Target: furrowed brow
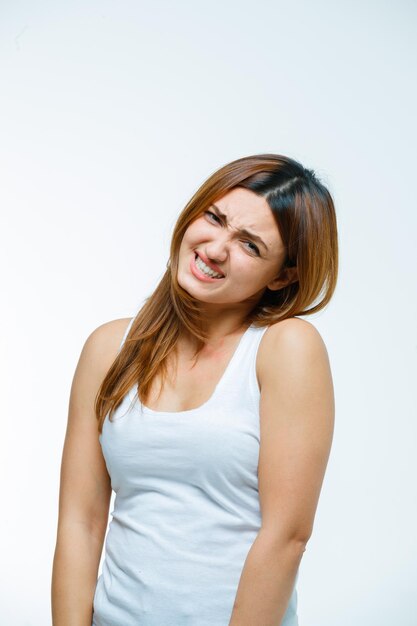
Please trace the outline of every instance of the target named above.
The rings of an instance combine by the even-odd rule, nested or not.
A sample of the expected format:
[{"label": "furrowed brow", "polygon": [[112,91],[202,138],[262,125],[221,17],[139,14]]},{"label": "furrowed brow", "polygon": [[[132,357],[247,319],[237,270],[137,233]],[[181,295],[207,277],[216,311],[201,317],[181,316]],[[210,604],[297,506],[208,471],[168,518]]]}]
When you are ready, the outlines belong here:
[{"label": "furrowed brow", "polygon": [[[265,248],[265,250],[268,251],[268,248],[264,242],[259,236],[254,233],[251,232],[246,229],[238,229],[238,233],[248,237],[254,241],[255,241]],[[220,210],[215,204],[211,204],[211,207],[216,210],[215,211],[218,216],[226,221],[226,225],[227,223],[227,219],[226,215],[221,212]]]}]

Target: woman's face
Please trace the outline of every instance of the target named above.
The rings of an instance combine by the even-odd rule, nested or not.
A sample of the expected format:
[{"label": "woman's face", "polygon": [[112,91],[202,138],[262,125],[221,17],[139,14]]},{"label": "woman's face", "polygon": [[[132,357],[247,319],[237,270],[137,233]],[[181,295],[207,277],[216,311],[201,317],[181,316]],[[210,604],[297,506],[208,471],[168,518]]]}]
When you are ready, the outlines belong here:
[{"label": "woman's face", "polygon": [[[281,288],[285,284],[285,280],[275,280],[286,255],[279,231],[271,210],[265,199],[244,188],[235,188],[216,201],[207,211],[193,221],[186,230],[180,247],[178,273],[178,281],[182,288],[195,298],[208,304],[238,305],[246,303],[252,306],[260,299],[266,287],[274,290]],[[218,273],[222,273],[222,278],[207,276],[207,269],[202,263],[210,266]],[[250,234],[241,231],[248,230]]]}]

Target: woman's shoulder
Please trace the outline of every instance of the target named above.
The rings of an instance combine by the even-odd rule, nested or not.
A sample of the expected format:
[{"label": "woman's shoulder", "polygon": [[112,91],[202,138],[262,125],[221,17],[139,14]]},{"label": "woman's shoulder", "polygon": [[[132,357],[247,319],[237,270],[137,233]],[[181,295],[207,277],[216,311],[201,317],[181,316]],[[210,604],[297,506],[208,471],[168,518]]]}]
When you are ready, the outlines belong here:
[{"label": "woman's shoulder", "polygon": [[84,345],[83,350],[89,353],[91,360],[102,364],[103,369],[108,369],[117,355],[121,342],[130,323],[133,318],[120,318],[103,323],[95,328],[88,336]]},{"label": "woman's shoulder", "polygon": [[101,344],[110,348],[116,346],[118,347],[130,323],[133,318],[119,318],[104,323],[95,328],[90,334],[88,338],[92,342]]},{"label": "woman's shoulder", "polygon": [[93,406],[97,392],[108,371],[115,359],[130,318],[121,318],[104,323],[94,329],[87,337],[83,345],[74,374],[71,390],[71,396],[74,406],[79,407],[90,406],[91,414],[94,415]]},{"label": "woman's shoulder", "polygon": [[306,362],[307,361],[311,362],[321,359],[327,359],[327,350],[323,339],[320,333],[312,323],[306,320],[297,317],[293,317],[275,323],[270,325],[262,338],[259,347],[259,352],[257,366],[257,370],[260,381],[264,378],[268,370],[295,359]]},{"label": "woman's shoulder", "polygon": [[308,341],[310,339],[321,337],[320,333],[312,323],[304,319],[297,317],[292,317],[280,321],[270,325],[265,335],[268,342],[275,341],[279,339],[295,340]]}]

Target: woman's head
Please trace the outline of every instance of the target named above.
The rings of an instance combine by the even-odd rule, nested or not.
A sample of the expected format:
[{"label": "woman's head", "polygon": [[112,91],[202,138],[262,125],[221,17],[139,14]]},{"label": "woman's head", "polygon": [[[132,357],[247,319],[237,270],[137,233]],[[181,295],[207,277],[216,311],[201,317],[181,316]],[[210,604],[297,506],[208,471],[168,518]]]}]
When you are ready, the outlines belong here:
[{"label": "woman's head", "polygon": [[[181,242],[178,259],[177,283],[190,295],[205,305],[201,307],[207,315],[221,315],[222,310],[235,310],[240,318],[245,318],[259,301],[267,288],[274,291],[297,279],[296,268],[285,268],[281,271],[286,255],[286,251],[276,221],[265,197],[243,187],[235,187],[213,203],[188,225]],[[203,263],[218,273],[215,277],[207,276]]]},{"label": "woman's head", "polygon": [[[170,261],[172,287],[171,292],[179,308],[185,311],[190,307],[206,315],[213,311],[221,312],[221,305],[236,307],[245,313],[246,321],[266,320],[269,324],[288,317],[316,312],[328,303],[336,287],[338,264],[338,247],[336,217],[332,196],[312,170],[306,169],[298,162],[282,155],[266,154],[241,158],[224,166],[211,175],[190,200],[179,217],[172,237]],[[217,282],[201,282],[193,270],[194,252],[200,252],[206,263],[212,261],[225,276]],[[241,233],[242,228],[262,238],[268,249],[246,234]],[[219,211],[226,217],[219,217]]]},{"label": "woman's head", "polygon": [[[196,337],[196,356],[203,347],[208,337],[206,321],[216,315],[233,310],[242,324],[269,325],[290,317],[308,315],[323,309],[330,300],[336,287],[338,267],[338,238],[335,209],[331,195],[313,172],[289,157],[273,154],[259,154],[238,159],[218,169],[201,185],[180,214],[174,229],[167,268],[160,282],[137,314],[123,346],[103,382],[96,398],[96,412],[100,432],[106,413],[112,414],[133,384],[137,386],[139,398],[145,405],[154,377],[161,372],[162,384],[167,374],[167,358],[174,350],[183,331]],[[211,265],[225,277],[205,282],[199,272],[205,270],[200,260]],[[195,253],[201,257],[195,265]]]}]

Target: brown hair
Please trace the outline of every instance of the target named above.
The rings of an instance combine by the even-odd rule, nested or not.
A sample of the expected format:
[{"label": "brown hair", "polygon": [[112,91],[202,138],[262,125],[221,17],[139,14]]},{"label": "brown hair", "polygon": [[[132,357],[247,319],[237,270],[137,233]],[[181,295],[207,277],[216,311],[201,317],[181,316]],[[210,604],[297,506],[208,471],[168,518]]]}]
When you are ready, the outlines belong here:
[{"label": "brown hair", "polygon": [[183,236],[191,222],[202,214],[209,206],[235,187],[243,187],[265,198],[271,208],[287,253],[281,269],[292,268],[297,278],[279,290],[266,290],[257,304],[244,321],[259,327],[272,324],[287,318],[315,313],[326,306],[335,291],[338,268],[338,236],[334,203],[328,190],[319,180],[313,170],[305,168],[293,159],[278,154],[261,154],[241,158],[225,165],[212,174],[193,195],[179,216],[173,232],[167,269],[152,295],[148,297],[135,318],[124,343],[102,383],[95,400],[95,410],[100,432],[107,412],[110,420],[127,392],[136,384],[139,398],[145,405],[153,379],[160,372],[164,381],[167,374],[166,359],[175,348],[181,329],[186,328],[197,340],[197,356],[207,338],[203,328],[199,302],[181,287],[177,280],[179,252]]}]

